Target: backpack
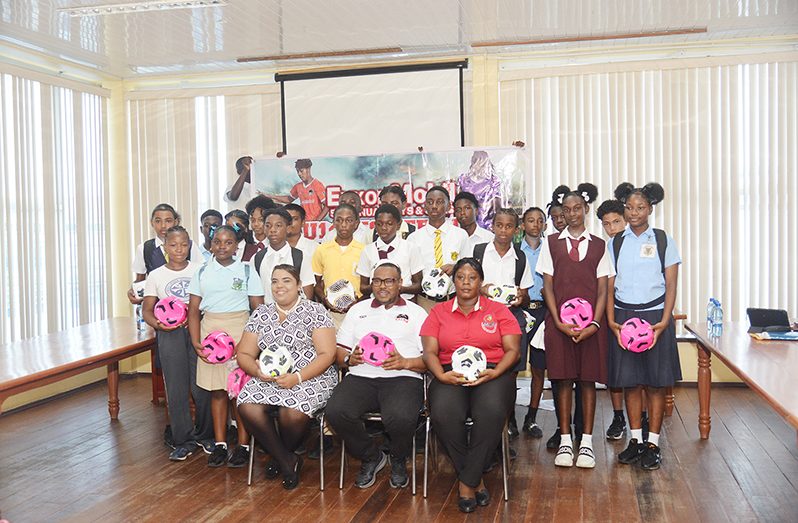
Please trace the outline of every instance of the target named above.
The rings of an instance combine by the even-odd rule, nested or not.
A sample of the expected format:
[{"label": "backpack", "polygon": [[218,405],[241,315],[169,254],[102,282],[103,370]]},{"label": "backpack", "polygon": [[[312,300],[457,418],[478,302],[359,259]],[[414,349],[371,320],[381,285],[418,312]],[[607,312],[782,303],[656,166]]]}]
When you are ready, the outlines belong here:
[{"label": "backpack", "polygon": [[[292,263],[296,270],[300,272],[303,260],[303,252],[295,247],[291,247]],[[268,249],[268,246],[257,253],[253,258],[251,263],[255,268],[258,275],[261,275],[260,269]]]},{"label": "backpack", "polygon": [[[162,250],[155,246],[155,239],[153,238],[144,242],[143,247],[143,254],[146,270],[146,274],[148,274],[154,270],[166,264],[166,259]],[[189,242],[189,252],[186,259],[190,261],[191,259],[191,252],[193,244],[191,240]]]},{"label": "backpack", "polygon": [[[512,246],[515,251],[516,255],[515,274],[514,278],[516,287],[520,287],[521,282],[527,261],[526,256],[517,244],[512,244]],[[487,244],[487,243],[475,245],[472,257],[482,264]]]},{"label": "backpack", "polygon": [[[661,264],[661,270],[664,275],[665,269],[665,262],[667,243],[667,236],[664,230],[654,228],[653,230],[655,237],[657,249]],[[622,235],[617,235],[613,238],[612,243],[615,265],[615,270],[617,274],[619,253],[625,237]]]}]

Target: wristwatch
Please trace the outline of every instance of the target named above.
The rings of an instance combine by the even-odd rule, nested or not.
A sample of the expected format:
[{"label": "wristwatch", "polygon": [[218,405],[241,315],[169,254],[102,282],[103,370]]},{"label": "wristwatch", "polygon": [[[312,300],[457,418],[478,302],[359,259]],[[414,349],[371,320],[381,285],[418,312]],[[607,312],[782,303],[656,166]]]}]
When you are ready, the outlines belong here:
[{"label": "wristwatch", "polygon": [[350,362],[351,354],[347,354],[343,360],[344,366],[348,367]]}]

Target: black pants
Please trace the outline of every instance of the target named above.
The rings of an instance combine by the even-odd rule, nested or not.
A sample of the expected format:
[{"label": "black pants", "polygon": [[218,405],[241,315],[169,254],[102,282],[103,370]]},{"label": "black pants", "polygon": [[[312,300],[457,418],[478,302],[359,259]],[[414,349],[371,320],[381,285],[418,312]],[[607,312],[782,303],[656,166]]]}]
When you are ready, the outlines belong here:
[{"label": "black pants", "polygon": [[403,376],[391,378],[368,378],[349,374],[336,386],[326,406],[326,419],[337,434],[343,438],[347,449],[353,456],[364,461],[379,459],[379,450],[366,431],[361,415],[370,412],[379,412],[390,441],[391,457],[398,459],[406,459],[411,454],[412,442],[418,422],[420,410],[423,404],[423,381],[418,378]]},{"label": "black pants", "polygon": [[[514,397],[515,383],[511,372],[507,372],[497,378],[474,387],[443,384],[434,379],[429,390],[431,417],[434,430],[452,461],[460,481],[471,487],[476,488],[482,479],[483,469],[501,442],[501,433]],[[465,421],[470,417],[473,421],[470,438],[468,436]]]}]

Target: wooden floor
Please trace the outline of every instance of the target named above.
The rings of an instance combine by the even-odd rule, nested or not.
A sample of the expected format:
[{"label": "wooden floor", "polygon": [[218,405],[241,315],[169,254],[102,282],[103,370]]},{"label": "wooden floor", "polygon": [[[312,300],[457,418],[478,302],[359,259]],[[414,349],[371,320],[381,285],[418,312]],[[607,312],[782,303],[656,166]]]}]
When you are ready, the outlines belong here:
[{"label": "wooden floor", "polygon": [[[318,462],[306,461],[301,487],[290,493],[263,477],[263,455],[252,487],[246,486],[246,469],[208,469],[204,454],[196,454],[183,463],[170,463],[161,440],[165,409],[149,404],[150,382],[146,377],[123,379],[119,387],[122,406],[119,422],[108,421],[105,389],[101,384],[33,408],[0,417],[0,514],[12,523],[35,521],[279,521],[283,523],[321,521],[460,521],[466,519],[485,521],[641,521],[652,522],[733,521],[798,521],[798,450],[795,432],[748,389],[724,388],[713,390],[713,430],[709,442],[699,442],[697,427],[697,396],[694,388],[677,388],[675,414],[666,420],[662,442],[664,466],[657,472],[644,472],[637,467],[618,465],[614,455],[625,447],[625,441],[609,442],[598,436],[594,441],[598,465],[593,471],[554,468],[552,452],[545,450],[545,441],[522,437],[514,443],[520,457],[512,465],[509,503],[502,502],[500,469],[490,473],[486,482],[494,498],[490,505],[467,518],[457,511],[453,472],[447,462],[431,478],[429,498],[411,495],[410,489],[396,490],[389,488],[385,471],[372,489],[363,491],[350,486],[358,464],[351,459],[346,489],[338,491],[337,456],[327,461],[326,491],[318,491]],[[605,429],[612,415],[608,394],[601,391],[597,411],[598,426]],[[539,417],[547,438],[555,426],[553,412],[543,412]]]}]

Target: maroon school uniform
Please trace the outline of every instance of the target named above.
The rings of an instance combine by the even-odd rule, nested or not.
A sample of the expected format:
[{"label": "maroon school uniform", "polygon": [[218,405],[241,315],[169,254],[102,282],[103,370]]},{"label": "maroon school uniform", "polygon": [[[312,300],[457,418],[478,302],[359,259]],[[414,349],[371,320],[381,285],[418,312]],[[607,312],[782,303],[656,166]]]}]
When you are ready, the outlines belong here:
[{"label": "maroon school uniform", "polygon": [[[589,338],[576,345],[569,337],[556,328],[553,316],[549,315],[545,319],[546,324],[544,340],[546,354],[547,372],[550,379],[560,379],[606,383],[608,372],[608,351],[607,328],[605,320],[601,320],[601,329]],[[597,267],[606,250],[606,243],[601,239],[592,235],[585,258],[580,261],[574,261],[569,257],[566,246],[568,242],[558,239],[558,234],[547,237],[554,267],[553,284],[554,296],[557,312],[565,301],[577,297],[585,299],[595,307],[597,301],[598,291]]]}]

